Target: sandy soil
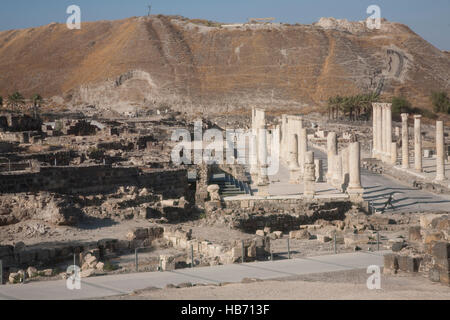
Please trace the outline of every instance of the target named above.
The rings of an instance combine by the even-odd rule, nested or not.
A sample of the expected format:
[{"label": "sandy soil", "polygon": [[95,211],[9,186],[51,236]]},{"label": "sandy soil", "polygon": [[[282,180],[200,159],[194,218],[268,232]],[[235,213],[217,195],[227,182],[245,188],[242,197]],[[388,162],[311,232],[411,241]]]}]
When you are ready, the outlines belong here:
[{"label": "sandy soil", "polygon": [[315,299],[334,300],[402,300],[423,299],[450,300],[450,288],[437,283],[433,283],[427,279],[420,276],[403,275],[399,276],[390,276],[382,275],[380,290],[369,290],[366,285],[368,276],[365,270],[356,270],[303,276],[294,278],[269,281],[256,281],[247,283],[227,284],[219,286],[201,286],[181,288],[150,289],[125,296],[119,296],[106,298],[116,300],[213,300],[219,299],[228,300],[311,300]]}]

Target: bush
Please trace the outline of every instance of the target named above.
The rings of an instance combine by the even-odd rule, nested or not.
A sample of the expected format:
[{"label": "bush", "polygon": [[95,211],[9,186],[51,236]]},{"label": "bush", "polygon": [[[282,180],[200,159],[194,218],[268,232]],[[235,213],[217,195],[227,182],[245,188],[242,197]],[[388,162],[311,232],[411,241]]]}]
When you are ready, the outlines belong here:
[{"label": "bush", "polygon": [[118,269],[119,269],[119,267],[115,265],[113,265],[110,261],[106,261],[103,268],[104,271],[114,271]]},{"label": "bush", "polygon": [[450,114],[450,99],[447,94],[447,93],[442,91],[440,92],[433,92],[431,98],[433,106],[434,111],[438,113],[445,113]]},{"label": "bush", "polygon": [[413,110],[412,105],[406,98],[402,97],[393,97],[391,103],[392,101],[392,114],[395,115],[399,115],[403,113],[412,113]]}]

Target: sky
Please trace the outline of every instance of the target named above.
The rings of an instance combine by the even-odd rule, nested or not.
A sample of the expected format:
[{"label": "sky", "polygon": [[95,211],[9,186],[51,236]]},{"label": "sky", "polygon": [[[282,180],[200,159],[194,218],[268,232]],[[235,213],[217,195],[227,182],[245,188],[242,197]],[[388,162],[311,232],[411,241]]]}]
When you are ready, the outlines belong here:
[{"label": "sky", "polygon": [[246,22],[248,18],[275,17],[277,22],[310,24],[317,21],[321,17],[345,18],[352,21],[364,20],[370,15],[365,12],[369,5],[378,5],[381,9],[381,16],[388,20],[402,23],[407,25],[415,32],[441,50],[450,50],[450,0],[300,0],[130,0],[126,1],[122,0],[0,0],[0,30],[5,30],[34,27],[56,22],[65,23],[68,17],[66,10],[69,5],[78,5],[81,9],[81,21],[114,20],[137,16],[148,15],[148,5],[152,4],[152,14],[175,14],[191,18],[197,18],[229,23]]}]

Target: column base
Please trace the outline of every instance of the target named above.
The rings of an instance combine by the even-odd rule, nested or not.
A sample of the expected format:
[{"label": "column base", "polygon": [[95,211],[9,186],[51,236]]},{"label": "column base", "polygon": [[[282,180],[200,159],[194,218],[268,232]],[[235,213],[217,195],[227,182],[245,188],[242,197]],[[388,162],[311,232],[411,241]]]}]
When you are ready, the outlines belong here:
[{"label": "column base", "polygon": [[359,201],[363,199],[364,189],[361,187],[348,187],[347,190],[347,194],[351,197],[349,198],[353,200],[357,200]]},{"label": "column base", "polygon": [[300,176],[300,169],[298,168],[294,169],[291,169],[290,172],[290,176],[289,183],[292,184],[299,184],[302,180]]},{"label": "column base", "polygon": [[316,192],[304,192],[303,197],[307,199],[314,199],[315,193]]},{"label": "column base", "polygon": [[257,184],[257,186],[267,186],[271,183],[270,182],[267,176],[259,176]]}]

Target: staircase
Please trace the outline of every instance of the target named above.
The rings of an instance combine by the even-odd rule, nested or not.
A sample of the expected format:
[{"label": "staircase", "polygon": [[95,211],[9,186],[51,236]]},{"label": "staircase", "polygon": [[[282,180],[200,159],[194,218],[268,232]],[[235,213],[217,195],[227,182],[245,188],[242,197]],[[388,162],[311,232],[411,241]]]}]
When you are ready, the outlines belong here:
[{"label": "staircase", "polygon": [[219,193],[223,197],[230,197],[247,194],[252,195],[251,187],[245,182],[236,179],[230,175],[225,173],[219,174],[213,174],[210,180],[209,184],[215,184],[219,185],[220,189]]}]

